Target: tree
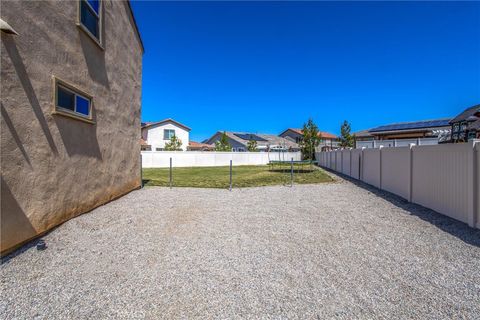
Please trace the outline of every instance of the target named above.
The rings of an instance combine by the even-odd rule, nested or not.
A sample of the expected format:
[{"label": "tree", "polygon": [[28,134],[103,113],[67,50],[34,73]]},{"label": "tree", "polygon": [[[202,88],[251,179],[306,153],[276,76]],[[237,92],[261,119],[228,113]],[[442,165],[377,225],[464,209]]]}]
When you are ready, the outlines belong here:
[{"label": "tree", "polygon": [[170,141],[166,143],[164,149],[167,151],[181,151],[182,141],[175,136],[171,137]]},{"label": "tree", "polygon": [[227,137],[226,132],[223,132],[222,137],[221,135],[220,140],[215,142],[215,151],[231,151],[232,148],[229,142],[228,135]]},{"label": "tree", "polygon": [[346,119],[341,126],[341,132],[340,143],[339,145],[344,148],[353,147],[354,142],[354,138],[351,134],[351,127],[348,121]]},{"label": "tree", "polygon": [[303,159],[308,160],[313,160],[314,158],[315,149],[318,145],[320,141],[321,137],[317,126],[311,118],[303,125],[303,129],[302,131],[303,135],[303,139],[300,143]]},{"label": "tree", "polygon": [[253,140],[250,140],[247,145],[247,147],[248,151],[253,152],[257,151],[257,141]]}]

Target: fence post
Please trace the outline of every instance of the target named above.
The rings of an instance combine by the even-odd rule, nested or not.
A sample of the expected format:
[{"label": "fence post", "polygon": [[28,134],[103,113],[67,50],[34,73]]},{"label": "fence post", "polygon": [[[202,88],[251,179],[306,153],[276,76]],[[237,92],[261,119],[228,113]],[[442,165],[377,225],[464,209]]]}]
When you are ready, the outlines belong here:
[{"label": "fence post", "polygon": [[232,160],[230,160],[230,172],[229,187],[229,191],[233,190],[232,189]]},{"label": "fence post", "polygon": [[414,143],[410,143],[409,146],[409,177],[408,196],[408,201],[411,202],[412,202],[413,196],[413,153],[415,145]]},{"label": "fence post", "polygon": [[142,162],[142,155],[140,152],[140,188],[143,188],[143,177]]},{"label": "fence post", "polygon": [[340,169],[340,173],[344,174],[342,173],[344,172],[343,165],[343,150],[341,150],[340,153],[340,163],[341,161]]},{"label": "fence post", "polygon": [[379,148],[379,187],[382,191],[383,190],[382,185],[382,150],[384,147],[382,144]]},{"label": "fence post", "polygon": [[362,147],[362,150],[360,156],[360,161],[361,165],[360,172],[360,180],[363,181],[364,173],[364,151],[366,148],[367,147]]},{"label": "fence post", "polygon": [[476,141],[471,139],[468,143],[469,146],[468,151],[469,155],[467,165],[468,175],[468,183],[467,187],[468,197],[467,195],[468,203],[468,218],[467,216],[468,225],[475,228],[477,223],[477,207],[478,197],[479,187],[477,167],[477,152],[475,147]]},{"label": "fence post", "polygon": [[172,157],[170,157],[170,163],[169,178],[169,184],[171,190],[172,187]]},{"label": "fence post", "polygon": [[291,158],[291,187],[293,187],[293,158]]},{"label": "fence post", "polygon": [[350,148],[349,151],[349,175],[351,178],[352,174],[352,153],[353,151],[352,150],[354,149]]}]

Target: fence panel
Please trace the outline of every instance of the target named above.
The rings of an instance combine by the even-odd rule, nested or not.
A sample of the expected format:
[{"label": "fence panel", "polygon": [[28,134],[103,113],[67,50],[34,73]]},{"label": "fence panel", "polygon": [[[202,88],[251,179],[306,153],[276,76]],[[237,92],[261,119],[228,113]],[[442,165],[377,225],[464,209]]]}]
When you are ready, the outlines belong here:
[{"label": "fence panel", "polygon": [[410,147],[399,147],[397,148],[385,148],[381,149],[382,165],[381,169],[382,189],[398,195],[410,201]]},{"label": "fence panel", "polygon": [[346,175],[350,176],[350,162],[351,154],[350,150],[342,150],[341,153],[342,163],[342,167],[341,165],[342,170],[341,172]]},{"label": "fence panel", "polygon": [[474,198],[476,195],[476,209],[475,207],[476,213],[476,228],[480,229],[480,142],[479,142],[475,144],[476,154],[476,171],[477,175],[476,180],[476,187],[474,191]]},{"label": "fence panel", "polygon": [[355,149],[350,151],[351,163],[351,171],[350,175],[352,178],[359,179],[361,178],[361,160],[362,150]]},{"label": "fence panel", "polygon": [[398,195],[408,200],[426,207],[480,229],[480,141],[476,140],[468,143],[454,144],[426,145],[407,147],[356,150],[346,150],[334,152],[321,152],[319,158],[325,157],[325,166],[335,171],[343,173],[377,187]]},{"label": "fence panel", "polygon": [[332,169],[333,171],[334,169],[335,157],[335,153],[333,152],[328,152],[329,156],[329,161],[328,168]]},{"label": "fence panel", "polygon": [[363,171],[362,180],[367,183],[376,187],[380,188],[380,149],[364,149],[363,152]]},{"label": "fence panel", "polygon": [[339,172],[342,172],[342,152],[340,151],[335,151],[336,156],[335,161],[335,170]]},{"label": "fence panel", "polygon": [[468,171],[469,156],[473,156],[470,144],[465,143],[463,144],[449,144],[430,146],[412,147],[412,202],[422,205],[453,218],[464,222],[468,222]]}]

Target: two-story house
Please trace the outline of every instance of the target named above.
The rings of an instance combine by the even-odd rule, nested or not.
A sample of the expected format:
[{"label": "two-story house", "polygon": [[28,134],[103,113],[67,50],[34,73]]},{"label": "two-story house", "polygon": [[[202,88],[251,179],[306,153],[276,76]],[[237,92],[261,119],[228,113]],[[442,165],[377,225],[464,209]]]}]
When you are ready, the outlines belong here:
[{"label": "two-story house", "polygon": [[139,144],[143,46],[129,1],[80,0],[76,1],[3,1],[1,7],[1,115],[1,249],[2,255],[59,224],[129,192],[141,185],[140,174]]},{"label": "two-story house", "polygon": [[170,142],[171,138],[174,136],[181,141],[180,149],[186,151],[189,144],[189,134],[191,130],[190,128],[170,118],[161,121],[142,123],[142,128],[141,132],[142,138],[142,150],[149,151],[164,151],[166,143]]}]

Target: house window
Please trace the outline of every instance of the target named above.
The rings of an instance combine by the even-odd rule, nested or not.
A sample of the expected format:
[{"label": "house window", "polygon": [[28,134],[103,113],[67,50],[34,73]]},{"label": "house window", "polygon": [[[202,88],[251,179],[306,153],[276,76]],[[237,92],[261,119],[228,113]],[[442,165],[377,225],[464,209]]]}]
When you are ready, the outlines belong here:
[{"label": "house window", "polygon": [[70,85],[68,85],[62,81],[55,79],[55,112],[63,114],[70,115],[77,118],[83,118],[87,120],[92,120],[92,98],[79,90]]},{"label": "house window", "polygon": [[100,17],[101,9],[101,4],[100,0],[80,0],[80,8],[79,21],[84,30],[99,43],[101,43],[101,21]]},{"label": "house window", "polygon": [[171,140],[172,137],[175,136],[175,130],[171,129],[164,129],[164,140]]}]

